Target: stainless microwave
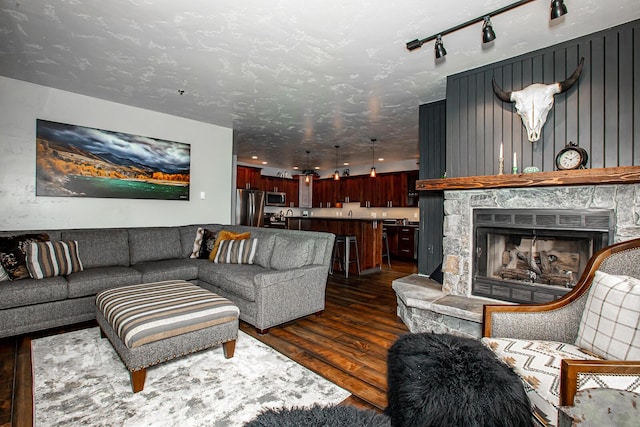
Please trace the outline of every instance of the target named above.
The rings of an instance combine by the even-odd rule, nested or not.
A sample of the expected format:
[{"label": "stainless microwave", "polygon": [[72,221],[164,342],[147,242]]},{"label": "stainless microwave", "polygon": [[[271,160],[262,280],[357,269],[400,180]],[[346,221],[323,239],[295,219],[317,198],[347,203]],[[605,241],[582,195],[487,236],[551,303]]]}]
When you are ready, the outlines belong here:
[{"label": "stainless microwave", "polygon": [[266,195],[266,205],[269,206],[286,206],[286,193],[282,192],[267,192]]}]

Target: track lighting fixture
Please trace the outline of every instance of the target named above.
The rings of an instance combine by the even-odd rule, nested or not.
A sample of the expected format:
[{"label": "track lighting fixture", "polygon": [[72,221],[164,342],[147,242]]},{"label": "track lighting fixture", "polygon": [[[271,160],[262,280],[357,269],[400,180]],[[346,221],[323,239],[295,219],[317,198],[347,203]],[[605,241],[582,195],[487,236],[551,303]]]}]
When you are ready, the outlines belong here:
[{"label": "track lighting fixture", "polygon": [[442,57],[446,56],[447,53],[444,47],[441,35],[438,35],[436,40],[435,47],[435,55],[436,59],[442,58]]},{"label": "track lighting fixture", "polygon": [[336,168],[334,174],[334,180],[336,180],[336,181],[340,179],[340,176],[338,168],[338,150],[340,146],[339,145],[335,145],[336,151]]},{"label": "track lighting fixture", "polygon": [[375,158],[375,146],[376,138],[371,138],[372,146],[372,166],[370,172],[370,176],[371,178],[375,178],[376,177]]},{"label": "track lighting fixture", "polygon": [[[490,18],[511,10],[533,1],[534,0],[521,0],[516,2],[458,25],[423,39],[416,39],[406,43],[406,48],[410,51],[420,48],[425,43],[435,40],[435,53],[436,59],[441,58],[447,54],[443,44],[442,38],[448,34],[477,23],[483,22],[482,33],[482,39],[483,43],[487,43],[493,41],[496,37]],[[551,0],[551,19],[555,19],[567,13],[567,9],[563,0]]]},{"label": "track lighting fixture", "polygon": [[552,20],[560,17],[568,13],[566,6],[564,3],[564,0],[552,0],[551,3],[551,11],[550,16]]},{"label": "track lighting fixture", "polygon": [[489,16],[484,17],[484,21],[482,29],[482,39],[483,43],[488,43],[496,39],[496,35],[492,27],[492,24]]}]

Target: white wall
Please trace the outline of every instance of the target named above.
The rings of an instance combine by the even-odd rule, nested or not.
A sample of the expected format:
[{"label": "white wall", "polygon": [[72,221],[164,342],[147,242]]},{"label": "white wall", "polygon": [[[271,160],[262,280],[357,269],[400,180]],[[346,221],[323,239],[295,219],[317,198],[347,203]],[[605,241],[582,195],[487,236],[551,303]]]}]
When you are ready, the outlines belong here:
[{"label": "white wall", "polygon": [[[200,223],[230,223],[231,214],[232,168],[232,129],[150,111],[11,79],[0,77],[0,230],[144,226],[164,226]],[[178,201],[35,196],[35,180],[36,118],[186,143],[191,145],[190,201]],[[201,192],[205,192],[205,200],[200,199]]]}]

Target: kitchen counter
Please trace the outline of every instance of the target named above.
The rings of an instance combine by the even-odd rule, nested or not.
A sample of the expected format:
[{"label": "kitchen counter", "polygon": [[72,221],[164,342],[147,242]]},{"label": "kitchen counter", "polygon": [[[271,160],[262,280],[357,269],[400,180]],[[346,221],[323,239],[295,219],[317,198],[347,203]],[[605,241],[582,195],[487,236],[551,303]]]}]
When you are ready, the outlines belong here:
[{"label": "kitchen counter", "polygon": [[[358,243],[358,251],[361,270],[361,274],[366,274],[380,271],[382,262],[382,220],[378,218],[323,217],[317,217],[285,217],[287,224],[287,228],[292,229],[329,232],[338,235],[355,235]],[[357,268],[354,264],[350,264],[350,274],[357,274]]]}]

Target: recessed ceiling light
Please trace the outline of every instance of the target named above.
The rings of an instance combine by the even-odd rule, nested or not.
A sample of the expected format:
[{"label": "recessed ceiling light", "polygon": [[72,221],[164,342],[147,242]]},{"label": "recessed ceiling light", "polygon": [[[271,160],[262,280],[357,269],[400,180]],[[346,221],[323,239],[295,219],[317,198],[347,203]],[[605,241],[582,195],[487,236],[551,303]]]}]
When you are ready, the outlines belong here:
[{"label": "recessed ceiling light", "polygon": [[379,159],[378,157],[378,161],[384,161],[384,158],[380,157]]},{"label": "recessed ceiling light", "polygon": [[265,161],[260,162],[264,165],[265,165],[268,163]]},{"label": "recessed ceiling light", "polygon": [[298,166],[294,166],[293,168],[294,170],[298,170],[300,168]]},{"label": "recessed ceiling light", "polygon": [[255,160],[258,159],[258,156],[257,156],[253,155],[255,156],[250,157]]},{"label": "recessed ceiling light", "polygon": [[344,162],[343,164],[344,166],[348,166],[349,164],[349,162]]},{"label": "recessed ceiling light", "polygon": [[319,170],[320,168],[321,167],[317,166],[313,168],[316,170]]}]

